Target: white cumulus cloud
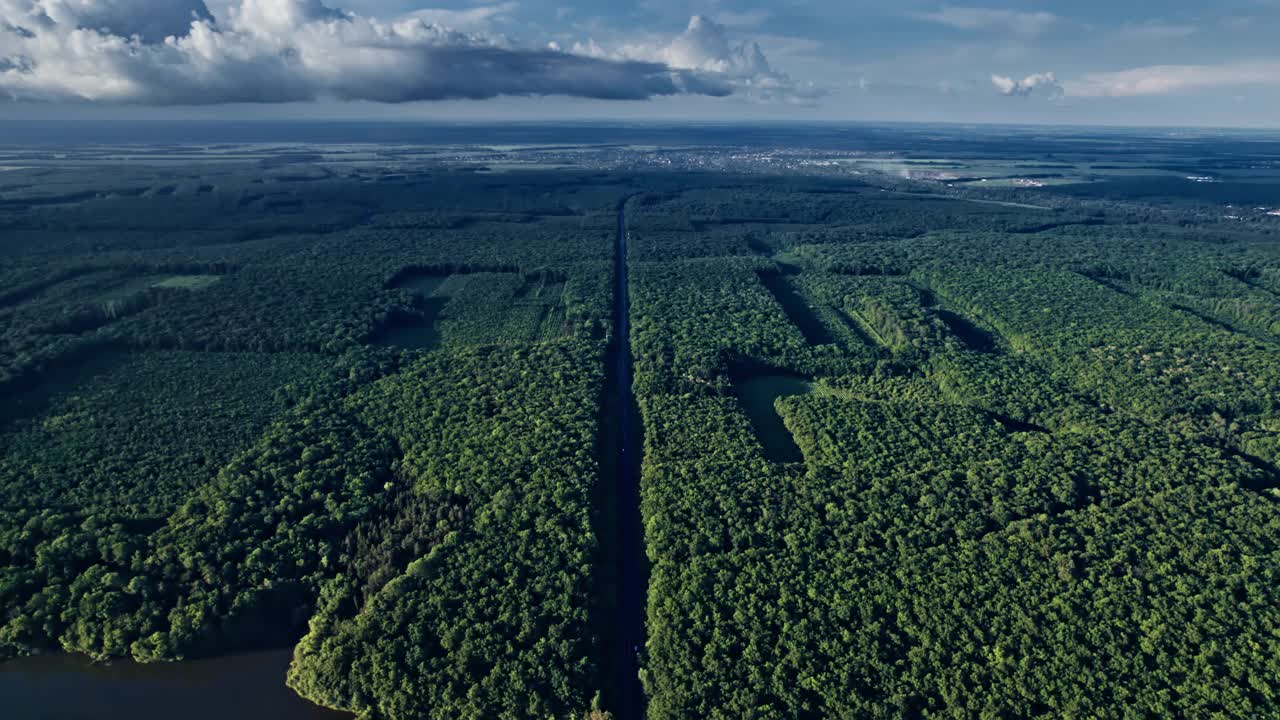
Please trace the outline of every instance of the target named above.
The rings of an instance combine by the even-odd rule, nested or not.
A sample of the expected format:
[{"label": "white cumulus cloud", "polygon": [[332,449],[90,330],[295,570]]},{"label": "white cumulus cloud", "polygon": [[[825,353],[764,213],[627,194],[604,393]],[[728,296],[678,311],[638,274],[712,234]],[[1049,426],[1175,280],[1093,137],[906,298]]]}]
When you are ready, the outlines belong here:
[{"label": "white cumulus cloud", "polygon": [[1012,77],[995,74],[991,75],[991,81],[995,88],[1003,95],[1013,97],[1023,97],[1040,94],[1052,99],[1061,98],[1064,94],[1064,89],[1053,72],[1030,74],[1021,80]]},{"label": "white cumulus cloud", "polygon": [[[0,0],[0,97],[39,101],[90,101],[149,104],[193,104],[302,101],[324,98],[397,102],[520,95],[561,95],[607,99],[639,99],[683,93],[723,95],[742,87],[748,76],[734,68],[757,67],[759,79],[786,78],[768,70],[762,55],[728,56],[729,68],[712,67],[700,62],[676,64],[662,58],[571,52],[517,45],[504,36],[482,31],[462,32],[437,22],[450,16],[423,12],[386,20],[349,13],[316,0],[239,0],[216,20],[201,0]],[[455,17],[480,21],[483,13]]]},{"label": "white cumulus cloud", "polygon": [[693,72],[705,80],[718,81],[740,94],[763,101],[806,102],[821,96],[824,91],[811,84],[794,81],[789,75],[773,69],[758,43],[751,41],[731,43],[724,26],[704,16],[694,15],[685,30],[671,40],[626,43],[613,50],[606,50],[593,41],[576,44],[573,51],[589,56],[651,62]]},{"label": "white cumulus cloud", "polygon": [[488,28],[490,23],[505,16],[517,8],[516,2],[507,2],[497,5],[479,6],[460,10],[448,9],[422,9],[411,12],[407,17],[414,17],[422,19],[428,22],[462,30],[483,30]]},{"label": "white cumulus cloud", "polygon": [[202,0],[170,0],[164,3],[153,0],[0,0],[0,24],[23,29],[29,34],[51,31],[57,28],[70,29],[91,29],[125,37],[136,35],[149,42],[161,41],[165,36],[185,34],[193,20],[213,18]]}]

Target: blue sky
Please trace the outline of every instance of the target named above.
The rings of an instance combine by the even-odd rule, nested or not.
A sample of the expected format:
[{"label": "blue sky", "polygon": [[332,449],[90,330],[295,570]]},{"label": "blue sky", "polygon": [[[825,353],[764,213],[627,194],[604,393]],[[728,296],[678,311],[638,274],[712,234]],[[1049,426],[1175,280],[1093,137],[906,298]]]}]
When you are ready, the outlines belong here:
[{"label": "blue sky", "polygon": [[517,0],[493,3],[403,0],[0,0],[0,94],[0,116],[354,117],[400,119],[630,119],[1010,122],[1274,127],[1280,125],[1280,0],[1077,2],[886,3],[857,0],[631,0],[619,2]]}]

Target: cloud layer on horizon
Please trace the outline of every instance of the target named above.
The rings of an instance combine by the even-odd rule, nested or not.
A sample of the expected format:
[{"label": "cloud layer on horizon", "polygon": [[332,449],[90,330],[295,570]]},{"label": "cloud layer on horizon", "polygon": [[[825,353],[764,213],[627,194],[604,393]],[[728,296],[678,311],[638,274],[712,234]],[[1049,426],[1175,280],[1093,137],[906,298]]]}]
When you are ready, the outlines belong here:
[{"label": "cloud layer on horizon", "polygon": [[997,74],[991,76],[991,85],[1005,97],[1042,96],[1052,100],[1068,98],[1133,98],[1183,94],[1200,91],[1280,87],[1280,61],[1247,61],[1214,65],[1153,65],[1114,71],[1085,73],[1062,82],[1051,72],[1031,74],[1020,80]]},{"label": "cloud layer on horizon", "polygon": [[1044,11],[1022,11],[976,7],[945,6],[938,10],[930,12],[915,12],[910,15],[916,19],[947,26],[957,30],[974,31],[996,31],[1023,37],[1033,37],[1043,33],[1060,20],[1058,16]]},{"label": "cloud layer on horizon", "polygon": [[637,100],[681,94],[720,96],[740,93],[762,101],[815,96],[818,92],[774,71],[756,44],[729,45],[723,26],[695,16],[686,31],[669,42],[605,50],[591,42],[566,51],[554,44],[537,48],[518,45],[502,35],[481,30],[460,33],[437,21],[450,15],[421,11],[390,20],[362,16],[324,5],[321,0],[239,0],[216,19],[202,0],[0,0],[0,95],[28,101],[86,101],[154,105],[291,102],[330,99],[396,103],[414,101],[552,95],[615,100]]},{"label": "cloud layer on horizon", "polygon": [[1153,65],[1117,71],[1087,73],[1066,84],[1067,93],[1076,97],[1113,98],[1164,95],[1190,91],[1253,87],[1280,88],[1280,61],[1248,61],[1213,65]]}]

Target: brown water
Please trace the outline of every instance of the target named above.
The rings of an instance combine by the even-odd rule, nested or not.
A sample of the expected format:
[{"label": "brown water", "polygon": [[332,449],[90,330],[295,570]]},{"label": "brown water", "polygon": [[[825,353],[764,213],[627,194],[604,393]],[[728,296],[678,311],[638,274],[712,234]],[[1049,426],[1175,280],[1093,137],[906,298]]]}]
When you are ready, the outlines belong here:
[{"label": "brown water", "polygon": [[291,651],[280,650],[173,663],[141,664],[129,660],[95,663],[82,656],[52,654],[29,657],[0,663],[0,717],[9,720],[351,720],[351,715],[320,708],[300,698],[283,683]]}]

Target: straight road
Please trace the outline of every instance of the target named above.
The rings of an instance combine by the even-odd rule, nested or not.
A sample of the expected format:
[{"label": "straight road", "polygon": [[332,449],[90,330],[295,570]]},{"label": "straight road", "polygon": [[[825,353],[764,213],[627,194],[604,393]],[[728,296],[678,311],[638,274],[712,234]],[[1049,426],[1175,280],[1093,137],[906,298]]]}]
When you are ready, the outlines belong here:
[{"label": "straight road", "polygon": [[640,444],[637,437],[636,406],[632,391],[632,360],[629,331],[629,292],[627,259],[626,198],[618,206],[615,263],[614,314],[614,340],[611,349],[617,433],[616,514],[618,573],[617,623],[615,639],[617,696],[612,711],[618,720],[641,720],[644,716],[644,696],[638,676],[638,653],[644,642],[644,625],[646,590],[645,563],[639,496]]}]

